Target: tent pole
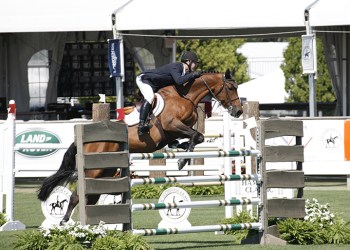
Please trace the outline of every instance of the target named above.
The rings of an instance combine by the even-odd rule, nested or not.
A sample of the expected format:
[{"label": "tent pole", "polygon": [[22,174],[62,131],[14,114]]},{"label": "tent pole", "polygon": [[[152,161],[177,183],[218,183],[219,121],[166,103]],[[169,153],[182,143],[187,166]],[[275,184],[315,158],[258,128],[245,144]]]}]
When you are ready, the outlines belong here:
[{"label": "tent pole", "polygon": [[120,64],[121,76],[119,77],[115,77],[116,93],[116,109],[119,109],[124,107],[124,96],[123,91],[124,71],[124,55],[123,36],[117,31],[116,26],[116,20],[115,13],[113,13],[112,16],[112,22],[113,38],[115,39],[119,39],[120,53]]},{"label": "tent pole", "polygon": [[[317,73],[317,61],[316,50],[317,52],[316,45],[316,37],[314,37],[313,40],[314,45],[313,47],[313,51],[314,59],[313,57],[314,63],[314,69],[315,69],[314,73],[309,73],[308,77],[309,89],[309,116],[311,117],[315,117],[317,113],[316,96],[315,85],[315,81]],[[310,21],[310,9],[320,0],[316,0],[308,6],[306,8],[304,12],[305,23],[306,29],[306,33],[307,35],[311,35],[315,36],[311,30]]]}]

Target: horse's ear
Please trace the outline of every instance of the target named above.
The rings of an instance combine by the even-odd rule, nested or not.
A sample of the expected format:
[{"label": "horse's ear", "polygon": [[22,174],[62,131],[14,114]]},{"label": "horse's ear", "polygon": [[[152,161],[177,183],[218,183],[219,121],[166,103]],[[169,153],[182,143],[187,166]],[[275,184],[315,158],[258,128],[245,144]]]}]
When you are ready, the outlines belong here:
[{"label": "horse's ear", "polygon": [[230,70],[228,68],[225,73],[225,79],[232,79]]},{"label": "horse's ear", "polygon": [[229,79],[234,80],[235,73],[235,69],[234,68],[231,72],[230,69],[227,69],[225,73],[225,79]]},{"label": "horse's ear", "polygon": [[236,70],[234,67],[231,72],[231,76],[233,80],[234,79]]}]

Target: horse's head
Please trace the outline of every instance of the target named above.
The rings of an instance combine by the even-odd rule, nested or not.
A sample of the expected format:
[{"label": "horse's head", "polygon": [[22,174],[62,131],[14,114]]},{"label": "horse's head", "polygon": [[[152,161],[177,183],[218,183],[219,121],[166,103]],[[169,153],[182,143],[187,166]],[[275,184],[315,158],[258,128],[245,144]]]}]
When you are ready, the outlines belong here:
[{"label": "horse's head", "polygon": [[217,100],[223,107],[227,109],[231,116],[238,118],[243,112],[243,111],[240,99],[238,95],[238,90],[237,92],[238,87],[237,83],[232,79],[227,79],[224,74],[220,73],[213,74],[205,74],[199,78],[203,81],[213,98]]}]

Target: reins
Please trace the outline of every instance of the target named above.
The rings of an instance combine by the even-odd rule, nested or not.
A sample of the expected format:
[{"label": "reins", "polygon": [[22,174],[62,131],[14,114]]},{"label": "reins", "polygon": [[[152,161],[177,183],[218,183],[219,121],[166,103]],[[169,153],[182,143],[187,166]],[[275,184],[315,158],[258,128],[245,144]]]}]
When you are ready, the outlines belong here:
[{"label": "reins", "polygon": [[[222,85],[218,92],[216,94],[212,91],[207,83],[203,77],[200,77],[203,82],[206,86],[212,96],[219,104],[219,105],[223,105],[221,104],[221,100],[220,102],[217,97],[223,90],[224,89],[226,90],[226,94],[228,98],[229,96],[227,88],[225,88],[225,83],[227,83],[224,78],[224,77],[223,75],[223,80]],[[238,97],[232,100],[230,100],[231,103],[236,100],[240,98]]]},{"label": "reins", "polygon": [[[223,75],[222,85],[221,87],[216,94],[212,91],[210,87],[204,78],[201,76],[200,78],[205,85],[208,90],[210,94],[219,104],[220,105],[222,105],[220,100],[216,97],[225,89],[226,90],[226,94],[228,99],[229,99],[229,96],[227,88],[225,88],[225,83],[227,83],[224,78],[224,76]],[[183,94],[174,86],[175,89],[180,96],[189,101],[190,101],[195,108],[199,106],[198,105],[194,105],[196,104],[189,98],[185,95]],[[231,103],[236,100],[240,98],[238,97],[230,101]]]}]

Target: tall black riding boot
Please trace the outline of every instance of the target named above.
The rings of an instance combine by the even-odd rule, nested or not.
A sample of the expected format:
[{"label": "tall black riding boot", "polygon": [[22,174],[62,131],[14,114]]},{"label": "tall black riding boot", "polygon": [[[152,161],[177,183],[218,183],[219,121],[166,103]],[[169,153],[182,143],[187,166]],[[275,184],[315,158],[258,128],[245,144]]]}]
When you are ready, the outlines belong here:
[{"label": "tall black riding boot", "polygon": [[149,131],[151,127],[148,122],[148,116],[150,112],[151,108],[151,104],[146,100],[144,100],[140,109],[140,120],[138,128],[138,135],[141,136],[145,133],[149,132]]}]

